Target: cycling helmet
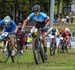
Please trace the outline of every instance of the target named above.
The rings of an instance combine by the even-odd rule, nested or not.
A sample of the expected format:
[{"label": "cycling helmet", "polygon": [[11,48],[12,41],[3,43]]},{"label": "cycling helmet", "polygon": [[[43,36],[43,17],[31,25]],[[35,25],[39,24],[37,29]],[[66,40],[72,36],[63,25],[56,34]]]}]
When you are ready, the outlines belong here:
[{"label": "cycling helmet", "polygon": [[32,7],[32,11],[39,11],[40,9],[40,5],[35,5]]},{"label": "cycling helmet", "polygon": [[63,28],[60,29],[61,32],[65,32],[65,29]]},{"label": "cycling helmet", "polygon": [[10,16],[7,16],[3,19],[5,20],[5,24],[10,24],[10,18],[11,20]]},{"label": "cycling helmet", "polygon": [[52,32],[56,32],[56,28],[54,28],[53,27]]},{"label": "cycling helmet", "polygon": [[71,32],[70,31],[70,30],[67,26],[65,29],[65,31]]}]

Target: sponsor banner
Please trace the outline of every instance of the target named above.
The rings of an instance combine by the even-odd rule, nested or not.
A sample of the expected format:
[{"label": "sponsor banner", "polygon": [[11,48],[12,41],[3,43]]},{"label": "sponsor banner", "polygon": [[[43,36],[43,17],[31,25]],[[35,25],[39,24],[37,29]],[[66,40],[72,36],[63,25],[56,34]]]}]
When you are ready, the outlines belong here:
[{"label": "sponsor banner", "polygon": [[[51,47],[50,46],[51,41],[50,43],[51,40],[49,36],[47,38],[46,36],[47,46],[47,47]],[[60,39],[58,38],[56,38],[56,46],[58,46],[60,41]]]},{"label": "sponsor banner", "polygon": [[75,37],[72,37],[70,41],[71,45],[71,46],[75,46]]},{"label": "sponsor banner", "polygon": [[[72,37],[70,41],[72,47],[75,47],[75,37]],[[50,37],[46,37],[47,45],[47,47],[50,47],[50,41],[51,41]],[[56,38],[56,44],[58,48],[59,42],[60,44],[60,39],[58,38]]]},{"label": "sponsor banner", "polygon": [[[47,43],[47,47],[50,47],[51,40],[49,36],[47,36],[46,39]],[[72,37],[70,41],[72,47],[75,47],[75,37]],[[60,44],[60,39],[58,38],[56,38],[56,44],[58,48],[59,42]],[[26,46],[32,46],[31,42],[26,44],[28,45]]]}]

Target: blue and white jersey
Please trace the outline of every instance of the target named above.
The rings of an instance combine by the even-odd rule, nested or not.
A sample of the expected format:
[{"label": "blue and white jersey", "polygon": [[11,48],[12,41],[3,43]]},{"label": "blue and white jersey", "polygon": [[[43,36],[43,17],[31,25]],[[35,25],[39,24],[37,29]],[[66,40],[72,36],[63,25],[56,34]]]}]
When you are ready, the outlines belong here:
[{"label": "blue and white jersey", "polygon": [[47,32],[48,33],[46,34],[57,35],[58,31],[58,30],[59,29],[55,28],[57,30],[53,31],[53,28],[55,27],[50,27]]},{"label": "blue and white jersey", "polygon": [[45,13],[41,12],[40,13],[37,17],[37,15],[34,14],[36,13],[31,13],[28,17],[28,19],[34,20],[35,21],[42,22],[46,20],[46,19],[50,19],[49,18]]},{"label": "blue and white jersey", "polygon": [[0,26],[3,26],[4,24],[4,32],[14,32],[16,30],[16,26],[17,26],[15,22],[11,19],[10,20],[10,26],[6,26],[5,24],[5,20],[3,18],[0,22]]}]

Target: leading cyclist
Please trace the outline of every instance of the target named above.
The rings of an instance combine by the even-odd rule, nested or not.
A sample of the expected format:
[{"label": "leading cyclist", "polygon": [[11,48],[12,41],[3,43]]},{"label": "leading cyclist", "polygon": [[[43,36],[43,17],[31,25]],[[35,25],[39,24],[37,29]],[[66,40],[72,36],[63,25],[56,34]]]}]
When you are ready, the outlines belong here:
[{"label": "leading cyclist", "polygon": [[[39,27],[43,28],[47,28],[48,24],[49,26],[50,20],[49,16],[48,16],[43,12],[40,11],[41,7],[40,9],[40,5],[34,5],[32,8],[32,12],[24,21],[22,29],[23,28],[25,27],[27,22],[30,20],[32,20],[36,22],[35,27],[39,28]],[[47,47],[45,35],[44,29],[42,32],[43,43],[44,47],[44,55],[45,53],[44,57],[48,58],[46,57],[47,55],[47,49],[46,45]]]}]

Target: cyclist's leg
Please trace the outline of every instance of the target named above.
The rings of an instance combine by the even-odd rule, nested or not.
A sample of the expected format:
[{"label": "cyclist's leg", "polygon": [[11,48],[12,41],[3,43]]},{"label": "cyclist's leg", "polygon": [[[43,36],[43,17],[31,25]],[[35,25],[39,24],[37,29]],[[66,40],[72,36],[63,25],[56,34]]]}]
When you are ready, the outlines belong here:
[{"label": "cyclist's leg", "polygon": [[14,48],[15,44],[14,42],[15,38],[14,37],[10,37],[11,47]]},{"label": "cyclist's leg", "polygon": [[47,44],[45,34],[45,32],[42,32],[42,39],[44,50],[44,56],[46,60],[47,58]]},{"label": "cyclist's leg", "polygon": [[11,59],[14,64],[15,60],[14,62],[14,56],[11,56]]},{"label": "cyclist's leg", "polygon": [[24,51],[22,39],[20,42],[20,53],[23,54],[23,49]]},{"label": "cyclist's leg", "polygon": [[67,53],[68,51],[68,49],[69,39],[66,39],[65,49]]},{"label": "cyclist's leg", "polygon": [[15,35],[13,34],[11,34],[10,39],[11,46],[10,46],[12,50],[12,51],[11,55],[14,56],[15,54],[14,50],[15,44]]},{"label": "cyclist's leg", "polygon": [[7,48],[7,55],[4,61],[6,64],[8,60],[11,55],[11,49],[8,45]]}]

